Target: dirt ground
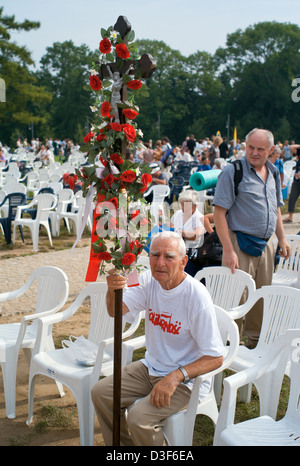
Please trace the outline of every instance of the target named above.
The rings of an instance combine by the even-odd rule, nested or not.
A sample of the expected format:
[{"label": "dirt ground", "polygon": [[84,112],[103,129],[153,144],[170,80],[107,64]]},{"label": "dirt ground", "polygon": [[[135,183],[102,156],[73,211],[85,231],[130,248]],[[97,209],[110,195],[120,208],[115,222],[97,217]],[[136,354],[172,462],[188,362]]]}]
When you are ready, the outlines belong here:
[{"label": "dirt ground", "polygon": [[[17,389],[16,418],[11,420],[6,417],[5,410],[3,382],[2,373],[0,379],[0,446],[80,446],[79,432],[76,402],[71,391],[65,386],[65,396],[60,398],[55,382],[51,379],[43,376],[38,376],[35,389],[34,410],[33,422],[28,427],[26,423],[28,414],[28,381],[29,367],[22,351],[19,357],[17,380]],[[59,341],[71,334],[80,336],[88,326],[88,314],[80,311],[69,320],[54,326],[53,333],[55,341]],[[95,435],[94,445],[103,445],[102,437],[96,420],[95,425]],[[11,317],[9,318],[1,319],[1,324],[17,320]]]}]

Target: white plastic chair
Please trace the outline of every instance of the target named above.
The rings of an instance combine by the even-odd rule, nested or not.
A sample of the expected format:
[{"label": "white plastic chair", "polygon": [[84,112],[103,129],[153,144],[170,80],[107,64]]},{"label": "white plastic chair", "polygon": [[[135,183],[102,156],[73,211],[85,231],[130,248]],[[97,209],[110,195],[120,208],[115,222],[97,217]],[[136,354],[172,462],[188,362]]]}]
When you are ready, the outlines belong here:
[{"label": "white plastic chair", "polygon": [[[26,188],[23,184],[18,182],[17,180],[13,180],[5,185],[1,191],[0,203],[1,203],[6,195],[12,193],[22,193],[26,194]],[[9,205],[8,201],[3,205],[1,207],[0,212],[0,216],[6,217],[8,214],[8,209]]]},{"label": "white plastic chair", "polygon": [[84,213],[85,203],[86,201],[83,195],[82,191],[78,191],[74,196],[73,198],[73,202],[72,211],[70,212],[65,212],[62,214],[58,213],[58,217],[59,221],[62,217],[66,222],[66,223],[69,233],[71,233],[70,227],[68,225],[68,221],[72,221],[71,222],[74,227],[74,230],[76,237],[80,231],[80,230],[82,223]]},{"label": "white plastic chair", "polygon": [[170,194],[170,187],[167,185],[155,185],[151,187],[144,193],[144,197],[148,196],[151,192],[153,195],[152,201],[150,205],[150,212],[151,214],[154,218],[155,222],[155,224],[158,224],[159,218],[161,213],[162,220],[164,221],[165,217],[164,212],[164,202],[166,197],[167,199]]},{"label": "white plastic chair", "polygon": [[[0,361],[2,368],[4,383],[4,389],[6,408],[6,414],[8,418],[15,418],[16,406],[16,377],[19,351],[22,347],[29,363],[31,355],[31,352],[35,342],[37,330],[37,319],[42,315],[46,315],[54,313],[60,310],[63,306],[68,298],[69,288],[68,278],[64,272],[57,267],[44,266],[36,269],[30,276],[24,285],[17,290],[5,292],[0,294],[0,303],[19,298],[29,292],[31,293],[34,310],[34,314],[23,316],[20,323],[0,324]],[[46,345],[48,349],[55,348],[50,334],[46,340]],[[37,288],[32,289],[35,284],[37,284]]]},{"label": "white plastic chair", "polygon": [[[239,334],[237,325],[221,307],[215,305],[216,318],[224,346],[224,354],[222,366],[215,370],[195,378],[188,408],[177,413],[167,418],[166,424],[163,428],[164,435],[169,446],[188,446],[192,445],[195,418],[197,414],[205,415],[211,418],[215,425],[218,418],[218,409],[214,393],[213,384],[213,377],[227,368],[232,361],[238,349],[239,343]],[[145,345],[145,337],[141,336],[130,340],[123,343],[123,348],[124,358],[127,364],[131,362],[133,351]],[[211,387],[209,393],[199,401],[199,396],[200,384],[206,380],[212,379]]]},{"label": "white plastic chair", "polygon": [[[257,290],[240,309],[239,317],[248,312],[259,299],[263,299],[263,318],[260,335],[257,345],[254,349],[249,349],[245,346],[240,346],[237,355],[228,368],[235,372],[239,372],[258,363],[261,358],[268,352],[270,345],[277,339],[279,335],[290,329],[300,328],[300,290],[295,288],[282,286],[272,286],[263,287]],[[277,393],[273,387],[271,397],[268,387],[264,383],[264,376],[259,380],[259,386],[256,386],[259,392],[261,403],[260,402],[261,415],[265,414],[274,418],[276,415],[276,410],[279,393]],[[245,402],[249,402],[251,398],[251,384],[244,387],[240,392],[240,399]],[[286,366],[286,373],[288,374],[290,366]]]},{"label": "white plastic chair", "polygon": [[[49,212],[56,207],[57,201],[57,197],[49,193],[42,193],[36,195],[32,201],[28,205],[18,207],[16,217],[14,222],[13,235],[13,243],[15,243],[16,235],[16,227],[20,225],[30,228],[33,244],[33,250],[38,252],[39,233],[39,229],[40,225],[44,226],[47,232],[50,244],[52,247],[52,240],[50,228],[49,223]],[[22,218],[22,211],[31,208],[36,205],[37,207],[37,213],[35,219],[27,218]]]},{"label": "white plastic chair", "polygon": [[[69,188],[64,188],[57,192],[58,201],[56,209],[50,212],[49,216],[51,223],[52,231],[52,235],[56,237],[60,235],[60,222],[62,218],[64,218],[65,213],[67,213],[68,206],[73,202],[74,196],[73,191]],[[70,232],[69,219],[65,218],[66,225],[69,233]]]},{"label": "white plastic chair", "polygon": [[[270,345],[266,354],[253,366],[238,373],[224,379],[224,392],[214,438],[214,446],[300,446],[300,414],[299,407],[300,385],[300,329],[294,329],[280,335]],[[290,390],[288,406],[285,416],[277,422],[271,417],[266,415],[235,424],[234,420],[236,405],[237,390],[245,384],[258,384],[262,377],[267,375],[268,385],[268,396],[272,398],[274,389],[278,394],[281,387],[285,366],[288,360],[291,361],[290,380]]]},{"label": "white plastic chair", "polygon": [[[235,270],[234,275],[228,267],[218,266],[214,266],[212,267],[206,267],[196,273],[195,278],[200,281],[204,279],[206,288],[208,289],[214,304],[219,306],[226,310],[232,319],[237,319],[239,314],[240,302],[245,292],[247,292],[247,297],[252,296],[256,288],[255,283],[250,274],[238,269]],[[215,378],[215,394],[218,405],[221,401],[222,379],[222,373],[219,373]]]},{"label": "white plastic chair", "polygon": [[289,258],[285,261],[281,256],[277,268],[273,275],[272,285],[278,285],[291,286],[296,288],[300,288],[300,235],[286,235],[286,237],[291,246],[291,254]]},{"label": "white plastic chair", "polygon": [[195,278],[200,281],[205,279],[205,285],[210,294],[214,304],[221,307],[230,313],[234,309],[235,314],[238,310],[238,307],[246,289],[249,298],[254,293],[256,286],[254,281],[250,274],[238,269],[237,268],[233,274],[228,267],[220,266],[214,266],[212,267],[206,267],[196,273]]},{"label": "white plastic chair", "polygon": [[[113,347],[114,319],[108,316],[106,305],[106,298],[107,286],[106,282],[89,283],[79,294],[74,303],[65,310],[57,314],[40,319],[37,341],[31,361],[29,381],[28,425],[32,421],[35,379],[38,374],[42,374],[55,380],[67,386],[72,392],[77,403],[81,446],[93,445],[94,429],[94,408],[91,398],[91,388],[98,380],[100,376],[110,375],[113,371]],[[47,351],[46,342],[47,336],[51,331],[52,325],[63,321],[73,316],[85,299],[90,297],[90,312],[91,318],[88,339],[99,348],[94,366],[87,366],[79,365],[72,357],[72,352],[71,348],[65,348]],[[136,320],[123,334],[123,339],[131,336],[139,326],[140,319]],[[61,387],[60,395],[65,396]]]}]

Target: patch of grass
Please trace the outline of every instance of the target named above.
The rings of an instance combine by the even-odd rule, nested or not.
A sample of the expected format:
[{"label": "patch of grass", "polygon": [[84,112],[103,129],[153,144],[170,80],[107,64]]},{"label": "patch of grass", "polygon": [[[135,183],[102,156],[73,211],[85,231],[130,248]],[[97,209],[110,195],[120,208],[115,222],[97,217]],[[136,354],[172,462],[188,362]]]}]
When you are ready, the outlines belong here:
[{"label": "patch of grass", "polygon": [[73,420],[75,415],[74,408],[62,407],[58,407],[51,405],[46,405],[42,407],[42,410],[40,420],[35,424],[34,429],[36,434],[41,434],[46,432],[50,428],[57,428],[64,429],[69,427],[73,424]]}]

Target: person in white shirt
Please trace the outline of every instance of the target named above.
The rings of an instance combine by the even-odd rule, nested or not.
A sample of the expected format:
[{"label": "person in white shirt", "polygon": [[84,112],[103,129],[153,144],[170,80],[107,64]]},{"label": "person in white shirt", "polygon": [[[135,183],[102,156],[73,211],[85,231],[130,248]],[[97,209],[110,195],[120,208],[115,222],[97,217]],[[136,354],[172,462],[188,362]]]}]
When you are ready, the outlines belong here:
[{"label": "person in white shirt", "polygon": [[[138,312],[145,311],[145,326],[146,348],[145,357],[126,366],[122,372],[120,440],[121,445],[130,446],[163,446],[165,442],[162,428],[167,417],[187,407],[190,396],[190,385],[195,377],[221,366],[223,355],[223,346],[216,321],[212,300],[206,288],[198,281],[184,272],[187,259],[185,252],[185,245],[180,235],[175,232],[164,231],[153,238],[150,251],[150,270],[140,274],[140,285],[129,289],[123,295],[123,315],[126,321],[133,322]],[[92,398],[103,436],[105,445],[112,445],[113,375],[102,379],[92,387]],[[114,316],[114,290],[125,288],[127,279],[111,270],[107,278],[108,289],[107,298],[107,308],[110,315]],[[205,383],[199,391],[203,397],[209,388]]]},{"label": "person in white shirt", "polygon": [[185,242],[187,255],[188,255],[188,261],[184,271],[194,277],[196,273],[199,270],[191,259],[192,255],[196,254],[197,250],[203,243],[204,235],[206,231],[204,227],[204,217],[197,207],[199,203],[199,197],[197,192],[192,190],[181,191],[178,199],[181,207],[181,209],[175,212],[171,219],[170,227],[175,229],[175,231],[181,235]]}]

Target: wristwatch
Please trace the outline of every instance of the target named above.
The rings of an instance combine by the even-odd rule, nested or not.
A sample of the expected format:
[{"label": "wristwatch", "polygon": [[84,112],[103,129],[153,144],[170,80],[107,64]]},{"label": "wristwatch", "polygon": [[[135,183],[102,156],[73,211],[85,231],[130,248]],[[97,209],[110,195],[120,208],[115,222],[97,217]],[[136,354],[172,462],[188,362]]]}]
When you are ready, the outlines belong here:
[{"label": "wristwatch", "polygon": [[182,373],[184,377],[184,379],[183,383],[188,383],[190,379],[188,373],[185,369],[185,368],[180,366],[180,367],[177,368],[182,372]]}]

